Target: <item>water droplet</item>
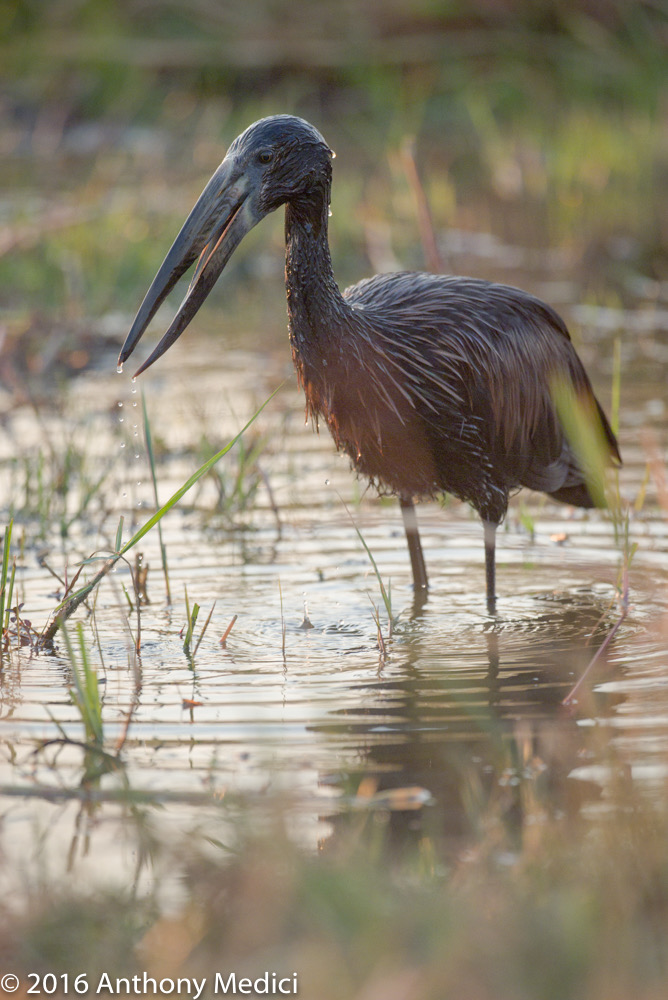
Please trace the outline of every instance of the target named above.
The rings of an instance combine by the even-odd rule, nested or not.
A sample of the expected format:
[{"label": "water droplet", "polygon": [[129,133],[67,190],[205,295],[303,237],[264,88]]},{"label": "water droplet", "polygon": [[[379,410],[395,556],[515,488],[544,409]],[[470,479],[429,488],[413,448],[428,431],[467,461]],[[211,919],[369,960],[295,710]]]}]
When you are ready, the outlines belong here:
[{"label": "water droplet", "polygon": [[137,481],[137,486],[141,486],[141,481]]},{"label": "water droplet", "polygon": [[123,402],[121,401],[119,401],[117,405],[119,406],[117,407],[121,407],[123,406]]},{"label": "water droplet", "polygon": [[[133,384],[136,383],[137,375],[133,376],[131,381],[132,381]],[[133,391],[136,391],[136,389],[133,389]]]},{"label": "water droplet", "polygon": [[[132,407],[136,407],[137,406],[137,402],[135,401],[134,400],[132,404],[134,406]],[[134,393],[137,390],[133,390]]]},{"label": "water droplet", "polygon": [[128,492],[124,491],[122,493],[122,498],[127,498],[127,493]]},{"label": "water droplet", "polygon": [[124,418],[123,417],[119,417],[119,423],[120,423],[124,422]]},{"label": "water droplet", "polygon": [[332,159],[335,159],[337,155],[335,151],[333,150],[331,150],[331,155]]},{"label": "water droplet", "polygon": [[328,210],[328,217],[332,217],[332,211],[331,206]]},{"label": "water droplet", "polygon": [[123,370],[123,363],[121,362],[117,364],[117,369],[116,369],[118,374],[122,374]]},{"label": "water droplet", "polygon": [[136,458],[134,459],[138,459],[140,458],[140,454],[139,453],[135,453],[134,457]]},{"label": "water droplet", "polygon": [[328,486],[330,485],[330,480],[328,479],[325,480],[325,485]]},{"label": "water droplet", "polygon": [[133,377],[132,380],[133,385],[131,389],[132,394],[136,394],[137,390],[136,385],[133,384],[136,382],[136,377]]},{"label": "water droplet", "polygon": [[121,442],[120,444],[120,448],[125,448],[125,442]]}]

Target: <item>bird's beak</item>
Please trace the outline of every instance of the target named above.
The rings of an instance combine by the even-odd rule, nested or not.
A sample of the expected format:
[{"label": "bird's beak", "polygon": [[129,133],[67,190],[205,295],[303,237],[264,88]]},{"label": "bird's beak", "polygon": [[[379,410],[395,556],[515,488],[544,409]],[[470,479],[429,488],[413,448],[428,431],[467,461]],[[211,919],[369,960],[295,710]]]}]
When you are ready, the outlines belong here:
[{"label": "bird's beak", "polygon": [[169,328],[149,357],[134,375],[142,373],[175,342],[193,318],[211,290],[238,244],[263,215],[255,207],[248,179],[239,168],[233,156],[227,156],[208,183],[187,219],[164,260],[139,309],[119,356],[119,369],[131,354],[161,304],[180,278],[199,257],[198,262],[186,295]]}]

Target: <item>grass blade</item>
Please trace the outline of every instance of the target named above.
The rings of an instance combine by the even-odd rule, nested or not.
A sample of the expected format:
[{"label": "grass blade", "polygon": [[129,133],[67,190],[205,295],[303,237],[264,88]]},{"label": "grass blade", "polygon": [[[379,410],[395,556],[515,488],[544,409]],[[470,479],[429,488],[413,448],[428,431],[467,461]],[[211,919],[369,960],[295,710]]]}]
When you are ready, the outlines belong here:
[{"label": "grass blade", "polygon": [[101,749],[104,742],[102,715],[102,708],[99,691],[97,673],[92,667],[89,661],[82,625],[78,622],[77,629],[79,656],[77,657],[70,635],[63,628],[63,634],[72,670],[73,688],[70,693],[71,698],[80,715],[86,735],[86,742],[96,748]]},{"label": "grass blade", "polygon": [[205,622],[192,654],[193,660],[196,655],[200,644],[209,625],[215,608],[216,603],[215,600]]},{"label": "grass blade", "polygon": [[369,558],[378,582],[381,594],[390,625],[390,629],[394,628],[395,620],[392,612],[391,599],[391,589],[386,589],[376,562],[372,553],[343,498],[337,493]]},{"label": "grass blade", "polygon": [[[154,497],[156,508],[160,508],[159,500],[156,469],[150,424],[146,403],[145,395],[142,388],[142,404],[144,433],[152,480]],[[165,581],[167,602],[171,604],[171,594],[167,561],[166,550],[162,534],[161,523],[157,524],[162,567]]]},{"label": "grass blade", "polygon": [[125,545],[106,561],[96,575],[89,583],[56,607],[51,620],[45,629],[38,643],[40,649],[51,644],[59,627],[68,619],[91,592],[124,555],[140,541],[179,501],[220,459],[230,451],[282,387],[282,382],[260,406],[234,438],[200,467],[140,529],[133,535]]},{"label": "grass blade", "polygon": [[[0,618],[0,627],[5,630],[9,628],[12,606],[16,569],[16,560],[14,557],[9,583],[7,590],[6,606],[4,614],[4,620]],[[17,636],[18,634],[18,623],[17,625]]]},{"label": "grass blade", "polygon": [[191,611],[186,586],[185,591],[185,597],[187,620],[187,626],[183,645],[183,649],[187,656],[190,652],[190,648],[197,619],[199,613],[200,607],[195,601]]},{"label": "grass blade", "polygon": [[122,536],[124,520],[124,516],[120,515],[119,524],[117,530],[115,542],[114,551],[117,552],[120,550],[122,543]]},{"label": "grass blade", "polygon": [[200,467],[170,498],[132,537],[119,552],[119,556],[124,555],[160,521],[164,515],[176,505],[181,498],[227,454],[254,422],[262,411],[273,398],[282,386],[279,386],[262,404],[234,438]]},{"label": "grass blade", "polygon": [[584,474],[588,490],[597,507],[604,508],[609,506],[606,496],[606,474],[610,464],[609,449],[600,420],[593,401],[578,394],[572,384],[564,379],[555,379],[552,385],[552,393],[559,417],[570,445]]},{"label": "grass blade", "polygon": [[6,591],[12,530],[14,520],[10,520],[5,528],[4,537],[2,561],[2,567],[0,573],[0,627],[4,628],[4,624],[6,600]]},{"label": "grass blade", "polygon": [[[227,639],[235,623],[238,618],[238,614],[234,614],[220,640],[220,645],[224,648],[226,644]],[[208,619],[207,622],[208,625]]]},{"label": "grass blade", "polygon": [[611,427],[615,435],[619,436],[619,423],[621,392],[621,338],[617,337],[614,342],[613,367],[613,371],[611,401]]}]

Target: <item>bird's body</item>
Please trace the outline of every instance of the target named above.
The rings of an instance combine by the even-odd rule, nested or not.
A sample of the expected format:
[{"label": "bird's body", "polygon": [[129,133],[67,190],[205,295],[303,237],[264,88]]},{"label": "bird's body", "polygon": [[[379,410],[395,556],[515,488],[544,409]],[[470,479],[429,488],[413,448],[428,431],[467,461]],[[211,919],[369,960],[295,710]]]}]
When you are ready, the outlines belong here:
[{"label": "bird's body", "polygon": [[[306,396],[307,413],[326,422],[337,447],[347,453],[358,473],[375,484],[379,491],[400,496],[416,587],[425,591],[427,582],[412,501],[448,492],[473,505],[485,523],[488,604],[494,604],[494,531],[506,513],[509,495],[522,486],[546,492],[558,500],[586,507],[595,505],[558,415],[553,395],[555,382],[562,381],[590,405],[612,459],[619,459],[616,441],[560,317],[546,304],[519,289],[475,279],[409,271],[378,275],[340,292],[333,275],[327,235],[331,176],[330,151],[314,127],[291,116],[275,116],[252,125],[234,144],[184,226],[144,302],[120,357],[125,360],[175,278],[201,254],[190,290],[177,317],[147,364],[160,355],[183,331],[246,230],[279,204],[286,203],[286,286],[291,347],[296,370]],[[240,180],[224,179],[227,213],[217,229],[210,204],[226,162],[250,164]],[[261,179],[253,186],[252,169]]]},{"label": "bird's body", "polygon": [[518,289],[477,280],[414,272],[401,272],[378,276],[345,290],[336,318],[330,314],[321,327],[317,311],[308,338],[290,313],[293,356],[311,416],[324,418],[338,448],[347,452],[357,470],[384,492],[424,499],[448,492],[472,504],[484,519],[499,523],[506,512],[509,494],[523,486],[543,491],[567,502],[593,507],[583,475],[556,416],[550,381],[563,373],[581,391],[591,394],[590,383],[561,320],[550,308]]}]

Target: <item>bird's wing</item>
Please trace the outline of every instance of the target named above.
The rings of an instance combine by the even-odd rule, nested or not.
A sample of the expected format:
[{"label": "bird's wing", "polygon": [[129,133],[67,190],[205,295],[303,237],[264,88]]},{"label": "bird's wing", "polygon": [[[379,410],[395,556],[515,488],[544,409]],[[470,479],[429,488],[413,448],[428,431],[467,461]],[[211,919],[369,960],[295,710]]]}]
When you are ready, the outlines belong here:
[{"label": "bird's wing", "polygon": [[564,449],[568,450],[553,398],[555,378],[566,377],[577,393],[591,400],[600,418],[602,430],[613,458],[620,459],[615,437],[593,393],[589,379],[573,347],[564,321],[550,306],[520,289],[476,279],[446,276],[420,272],[398,272],[376,276],[345,290],[344,296],[362,318],[367,338],[395,367],[427,420],[462,419],[469,415],[478,419],[493,452],[497,452],[520,483],[528,475],[542,489],[556,489],[567,473]]}]

